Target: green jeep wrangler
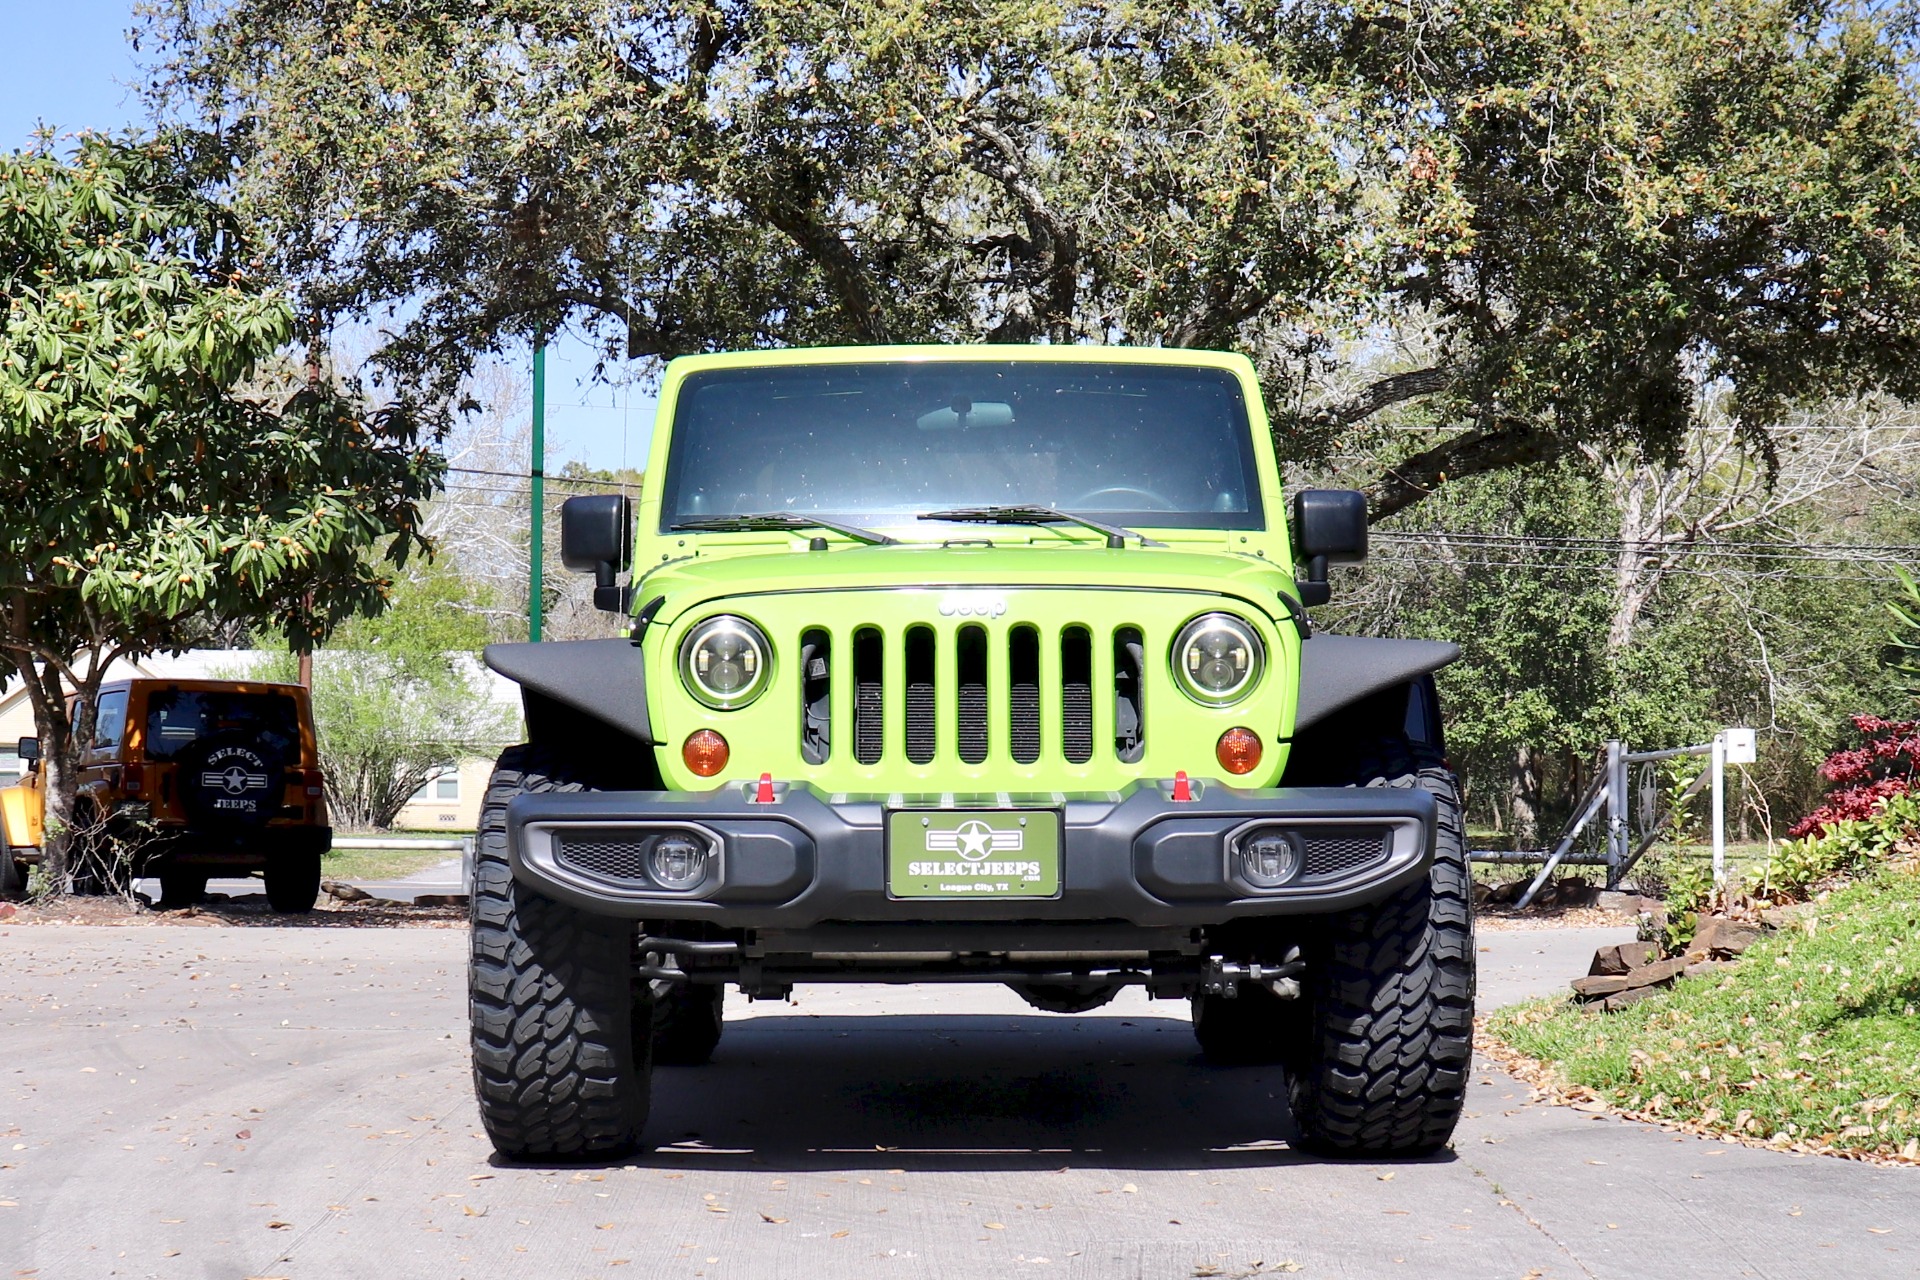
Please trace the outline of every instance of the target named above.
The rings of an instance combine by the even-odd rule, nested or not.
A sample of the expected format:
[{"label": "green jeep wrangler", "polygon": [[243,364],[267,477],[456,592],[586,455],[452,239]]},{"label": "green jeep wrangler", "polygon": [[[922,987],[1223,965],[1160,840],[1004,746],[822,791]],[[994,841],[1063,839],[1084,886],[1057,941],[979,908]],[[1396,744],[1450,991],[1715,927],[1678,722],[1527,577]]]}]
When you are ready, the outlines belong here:
[{"label": "green jeep wrangler", "polygon": [[1432,673],[1458,655],[1453,644],[1316,635],[1306,608],[1328,599],[1327,567],[1364,556],[1367,514],[1359,493],[1308,489],[1286,508],[1253,366],[1238,355],[1176,350],[982,346],[789,350],[680,358],[667,368],[642,494],[573,498],[561,510],[564,562],[596,577],[596,604],[631,615],[630,638],[490,647],[487,662],[522,687],[529,742],[502,754],[482,814],[472,902],[471,1045],[481,1117],[496,1149],[514,1159],[612,1156],[640,1141],[653,1064],[703,1062],[720,1038],[724,987],[778,999],[800,983],[998,982],[1044,1011],[1086,1012],[1130,985],[1191,1002],[1195,1035],[1209,1060],[1283,1064],[1296,1141],[1339,1156],[1417,1156],[1447,1143],[1461,1109],[1473,1019],[1474,950],[1460,804],[1444,755]]}]

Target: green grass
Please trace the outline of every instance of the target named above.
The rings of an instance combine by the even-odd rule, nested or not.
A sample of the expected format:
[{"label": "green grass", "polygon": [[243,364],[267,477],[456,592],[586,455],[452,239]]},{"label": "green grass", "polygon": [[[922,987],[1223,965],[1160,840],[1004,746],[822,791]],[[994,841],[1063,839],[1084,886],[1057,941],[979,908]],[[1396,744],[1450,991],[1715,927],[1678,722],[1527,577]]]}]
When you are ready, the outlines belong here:
[{"label": "green grass", "polygon": [[1504,1011],[1488,1023],[1494,1036],[1525,1055],[1554,1065],[1567,1082],[1591,1088],[1617,1107],[1766,1140],[1912,1158],[1920,1148],[1920,875],[1888,872],[1840,891],[1810,909],[1810,927],[1797,923],[1757,942],[1736,967],[1712,976],[1683,981],[1670,991],[1610,1015],[1563,1000],[1542,1001]]},{"label": "green grass", "polygon": [[331,851],[324,856],[322,862],[322,877],[338,880],[384,880],[400,878],[460,856],[457,850],[352,849]]}]

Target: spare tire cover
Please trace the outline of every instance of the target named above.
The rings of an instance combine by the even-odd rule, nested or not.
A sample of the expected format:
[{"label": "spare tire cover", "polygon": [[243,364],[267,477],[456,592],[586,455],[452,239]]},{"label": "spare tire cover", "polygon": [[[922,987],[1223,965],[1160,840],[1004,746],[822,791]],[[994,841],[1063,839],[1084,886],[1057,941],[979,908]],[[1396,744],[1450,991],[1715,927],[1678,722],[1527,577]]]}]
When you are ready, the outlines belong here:
[{"label": "spare tire cover", "polygon": [[261,825],[279,810],[284,796],[284,765],[277,753],[256,739],[231,735],[216,735],[192,744],[177,755],[179,796],[190,820],[207,826],[248,827]]}]

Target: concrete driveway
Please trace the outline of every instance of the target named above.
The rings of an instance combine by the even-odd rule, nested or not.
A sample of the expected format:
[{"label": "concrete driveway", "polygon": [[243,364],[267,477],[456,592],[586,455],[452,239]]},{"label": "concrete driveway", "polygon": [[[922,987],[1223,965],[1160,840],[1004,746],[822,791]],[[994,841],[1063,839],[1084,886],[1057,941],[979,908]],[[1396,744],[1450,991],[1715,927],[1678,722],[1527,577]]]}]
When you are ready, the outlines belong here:
[{"label": "concrete driveway", "polygon": [[[659,1072],[647,1154],[615,1167],[507,1167],[493,1162],[474,1115],[465,1051],[464,930],[0,926],[0,928],[0,1277],[774,1277],[1192,1277],[1292,1273],[1310,1277],[1909,1277],[1920,1273],[1920,1184],[1910,1172],[1745,1149],[1528,1103],[1526,1088],[1488,1066],[1478,1070],[1453,1153],[1420,1164],[1326,1164],[1293,1151],[1277,1072],[1203,1066],[1181,1006],[1129,995],[1091,1016],[1042,1016],[1000,989],[803,987],[798,1005],[729,1003],[730,1027],[712,1066]],[[1486,1003],[1559,986],[1612,931],[1483,932]]]}]

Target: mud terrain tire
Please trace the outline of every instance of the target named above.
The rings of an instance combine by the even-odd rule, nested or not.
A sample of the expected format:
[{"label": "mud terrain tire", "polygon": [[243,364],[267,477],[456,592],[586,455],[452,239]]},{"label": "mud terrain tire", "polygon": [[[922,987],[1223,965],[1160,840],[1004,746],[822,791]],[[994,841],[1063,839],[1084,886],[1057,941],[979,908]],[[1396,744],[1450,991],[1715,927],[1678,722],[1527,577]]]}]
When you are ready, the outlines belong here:
[{"label": "mud terrain tire", "polygon": [[1474,995],[1474,953],[1468,864],[1456,781],[1432,747],[1397,739],[1377,746],[1355,773],[1356,786],[1421,787],[1434,795],[1439,810],[1435,856],[1430,877],[1371,905],[1333,919],[1306,949],[1307,969],[1301,980],[1307,1036],[1289,1051],[1289,1099],[1304,1144],[1324,1154],[1346,1157],[1407,1157],[1431,1154],[1448,1143],[1460,1115],[1470,1062]]},{"label": "mud terrain tire", "polygon": [[486,795],[478,829],[471,908],[470,1021],[474,1080],[483,1126],[497,1151],[515,1160],[579,1160],[618,1156],[637,1146],[648,1114],[651,1036],[633,1031],[651,1026],[651,991],[633,980],[633,929],[628,923],[580,912],[519,885],[511,874],[507,852],[506,807],[519,794],[592,790],[554,754],[524,745],[508,748],[500,757]]}]

